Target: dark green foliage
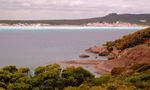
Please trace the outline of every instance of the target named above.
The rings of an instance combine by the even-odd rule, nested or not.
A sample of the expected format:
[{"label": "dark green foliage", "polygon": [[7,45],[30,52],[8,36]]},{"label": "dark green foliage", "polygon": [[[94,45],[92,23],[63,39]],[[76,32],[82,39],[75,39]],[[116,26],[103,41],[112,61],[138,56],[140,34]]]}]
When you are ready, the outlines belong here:
[{"label": "dark green foliage", "polygon": [[86,70],[81,67],[73,68],[75,67],[64,69],[61,74],[61,69],[59,65],[57,64],[52,64],[50,65],[44,66],[39,68],[39,67],[34,70],[37,72],[34,76],[31,75],[28,68],[17,68],[14,66],[7,66],[1,69],[0,70],[0,89],[5,90],[5,89],[8,90],[149,90],[150,88],[150,71],[149,64],[137,64],[130,67],[128,69],[132,70],[132,73],[126,72],[126,69],[122,67],[119,67],[112,69],[111,75],[102,75],[101,77],[95,78],[94,77],[90,72]]},{"label": "dark green foliage", "polygon": [[0,82],[0,87],[6,88],[7,86],[4,82]]},{"label": "dark green foliage", "polygon": [[3,70],[8,72],[13,73],[17,71],[17,70],[16,66],[6,66],[2,68],[4,69]]},{"label": "dark green foliage", "polygon": [[65,69],[62,73],[62,81],[63,81],[65,86],[78,86],[84,82],[85,81],[90,79],[94,77],[90,72],[86,70],[81,67],[77,67],[79,68],[69,68]]},{"label": "dark green foliage", "polygon": [[98,78],[95,78],[90,81],[92,85],[100,85],[110,80],[110,76],[102,76]]},{"label": "dark green foliage", "polygon": [[136,45],[144,43],[144,39],[140,38],[135,38],[137,39],[134,39],[130,41],[125,44],[123,49],[124,49],[136,46]]},{"label": "dark green foliage", "polygon": [[20,83],[12,83],[14,84],[9,84],[8,86],[8,90],[31,90],[32,88],[30,84]]},{"label": "dark green foliage", "polygon": [[34,72],[35,75],[37,75],[45,72],[46,67],[42,66],[38,67],[37,67]]},{"label": "dark green foliage", "polygon": [[19,72],[28,74],[30,70],[29,68],[19,68],[18,71]]},{"label": "dark green foliage", "polygon": [[150,72],[149,74],[145,74],[140,77],[140,78],[142,81],[146,81],[150,80]]}]

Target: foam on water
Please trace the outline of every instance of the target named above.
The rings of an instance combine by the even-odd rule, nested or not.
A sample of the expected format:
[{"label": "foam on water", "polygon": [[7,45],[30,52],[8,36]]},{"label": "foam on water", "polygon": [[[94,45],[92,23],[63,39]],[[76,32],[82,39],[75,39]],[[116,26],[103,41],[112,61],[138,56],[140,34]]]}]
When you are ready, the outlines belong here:
[{"label": "foam on water", "polygon": [[0,31],[12,31],[16,32],[17,31],[41,31],[39,32],[43,31],[54,32],[60,31],[58,32],[71,31],[86,31],[101,30],[137,30],[147,28],[145,27],[88,27],[82,26],[84,27],[79,26],[81,27],[77,26],[56,26],[42,27],[13,27],[9,26],[11,27],[0,27]]}]

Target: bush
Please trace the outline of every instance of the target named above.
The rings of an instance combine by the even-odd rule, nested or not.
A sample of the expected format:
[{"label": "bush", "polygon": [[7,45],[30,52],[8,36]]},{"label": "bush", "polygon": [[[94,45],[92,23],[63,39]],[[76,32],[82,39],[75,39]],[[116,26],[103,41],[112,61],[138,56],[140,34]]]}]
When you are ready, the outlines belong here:
[{"label": "bush", "polygon": [[137,45],[144,43],[144,40],[141,38],[138,38],[134,39],[126,43],[123,48],[124,49],[136,46]]},{"label": "bush", "polygon": [[112,69],[111,74],[112,75],[118,75],[122,74],[123,71],[124,73],[125,69],[124,67],[116,67]]},{"label": "bush", "polygon": [[130,68],[135,71],[141,67],[145,65],[148,65],[146,64],[135,64],[130,67]]},{"label": "bush", "polygon": [[[6,88],[7,86],[4,82],[0,82],[0,87]],[[1,90],[1,89],[0,88],[0,90]]]},{"label": "bush", "polygon": [[88,80],[94,78],[94,75],[88,71],[82,68],[83,67],[79,67],[77,68],[68,68],[64,70],[63,69],[62,76],[62,81],[63,81],[65,86],[78,86],[83,83],[83,82]]},{"label": "bush", "polygon": [[3,70],[9,72],[9,73],[13,73],[17,71],[17,69],[15,65],[13,66],[7,66],[3,67]]},{"label": "bush", "polygon": [[142,72],[150,69],[150,65],[143,65],[143,66],[137,69],[136,71],[138,72]]},{"label": "bush", "polygon": [[116,90],[118,89],[114,86],[111,86],[107,87],[107,90]]},{"label": "bush", "polygon": [[100,76],[102,77],[92,79],[91,82],[91,84],[95,86],[96,85],[101,85],[101,84],[106,82],[110,80],[110,76]]},{"label": "bush", "polygon": [[109,47],[115,46],[117,49],[122,50],[127,48],[136,46],[137,45],[145,43],[145,39],[150,39],[150,28],[145,28],[147,29],[142,29],[144,30],[137,31],[132,34],[130,34],[125,36],[120,39],[113,41],[107,42],[105,45]]},{"label": "bush", "polygon": [[140,78],[142,81],[146,81],[150,80],[150,72],[149,74],[145,74],[140,77]]}]

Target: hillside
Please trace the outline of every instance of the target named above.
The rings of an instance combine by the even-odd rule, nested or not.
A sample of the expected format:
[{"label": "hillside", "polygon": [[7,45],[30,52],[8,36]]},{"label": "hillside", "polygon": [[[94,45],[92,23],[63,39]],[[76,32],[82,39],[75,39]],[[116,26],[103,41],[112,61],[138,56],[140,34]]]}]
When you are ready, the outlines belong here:
[{"label": "hillside", "polygon": [[66,20],[0,20],[0,24],[7,24],[11,25],[16,24],[37,24],[41,23],[39,24],[54,25],[85,25],[89,23],[113,23],[122,22],[134,24],[141,25],[150,25],[150,14],[119,14],[113,13],[108,15],[107,15],[103,17],[90,18],[86,19],[82,19]]},{"label": "hillside", "polygon": [[145,28],[147,29],[140,30],[128,35],[122,37],[122,38],[112,41],[106,43],[107,48],[108,47],[112,47],[113,46],[117,48],[118,49],[122,50],[128,48],[133,47],[137,45],[142,44],[150,43],[150,28]]}]

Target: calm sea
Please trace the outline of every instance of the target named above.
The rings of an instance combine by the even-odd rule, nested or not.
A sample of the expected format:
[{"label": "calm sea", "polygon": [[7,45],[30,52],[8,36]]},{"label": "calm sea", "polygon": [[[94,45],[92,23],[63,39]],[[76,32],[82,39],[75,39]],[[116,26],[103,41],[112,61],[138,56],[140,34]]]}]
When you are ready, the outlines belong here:
[{"label": "calm sea", "polygon": [[[0,28],[0,67],[8,65],[26,66],[31,68],[39,65],[43,65],[48,63],[55,62],[71,60],[75,60],[80,59],[79,55],[85,52],[83,51],[88,48],[96,45],[100,45],[106,42],[106,41],[110,41],[119,38],[124,35],[128,34],[137,30],[142,29],[140,28],[109,28],[105,27],[101,28],[97,27],[64,27],[34,28],[8,28],[4,27],[6,28]],[[101,57],[100,57],[97,59],[106,59]],[[89,58],[90,59],[94,59],[94,56]]]}]

